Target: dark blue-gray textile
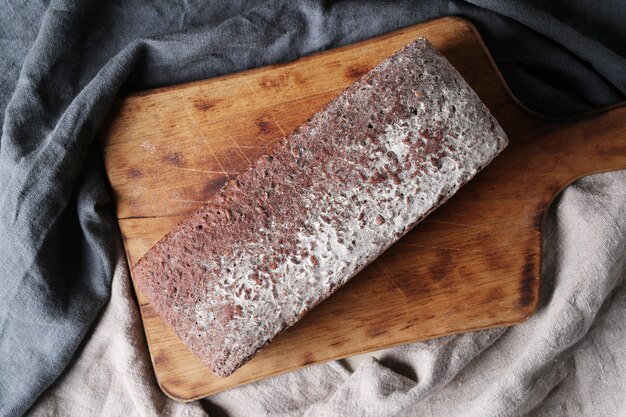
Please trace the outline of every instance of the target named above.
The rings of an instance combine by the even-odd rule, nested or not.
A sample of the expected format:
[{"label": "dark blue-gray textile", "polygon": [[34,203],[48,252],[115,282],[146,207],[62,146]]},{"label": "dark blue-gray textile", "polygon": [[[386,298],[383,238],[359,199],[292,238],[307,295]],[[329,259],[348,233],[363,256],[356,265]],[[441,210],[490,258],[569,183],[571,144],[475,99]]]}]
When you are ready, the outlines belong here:
[{"label": "dark blue-gray textile", "polygon": [[222,1],[190,2],[132,1],[4,1],[0,2],[0,181],[0,416],[21,415],[64,369],[103,305],[107,302],[118,235],[98,146],[93,140],[115,97],[123,92],[183,82],[289,60],[321,50],[347,44],[439,16],[454,15],[465,17],[476,24],[515,95],[530,108],[547,115],[570,115],[621,101],[626,97],[626,3],[618,1],[499,1],[495,0],[396,2],[370,1]]}]

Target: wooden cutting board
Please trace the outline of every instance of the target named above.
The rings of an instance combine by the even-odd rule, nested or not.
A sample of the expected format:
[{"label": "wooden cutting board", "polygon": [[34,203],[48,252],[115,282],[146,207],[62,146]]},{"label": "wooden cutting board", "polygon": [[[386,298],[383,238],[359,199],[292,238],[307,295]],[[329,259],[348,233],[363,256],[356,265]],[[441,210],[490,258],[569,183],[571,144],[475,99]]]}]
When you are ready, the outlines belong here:
[{"label": "wooden cutting board", "polygon": [[523,109],[510,94],[472,25],[456,18],[442,18],[353,45],[310,56],[291,63],[267,67],[213,79],[133,94],[119,101],[101,135],[107,172],[117,203],[117,216],[131,266],[163,235],[218,191],[228,178],[232,178],[362,74],[418,36],[427,37],[463,75],[501,123],[512,144],[497,159],[451,199],[339,291],[231,376],[223,379],[213,376],[158,317],[141,293],[137,295],[156,376],[164,392],[178,400],[190,400],[298,368],[377,349],[458,332],[517,323],[528,317],[538,305],[542,216],[555,194],[565,185],[584,174],[626,167],[626,109],[622,108],[594,117],[566,124],[535,117]]}]

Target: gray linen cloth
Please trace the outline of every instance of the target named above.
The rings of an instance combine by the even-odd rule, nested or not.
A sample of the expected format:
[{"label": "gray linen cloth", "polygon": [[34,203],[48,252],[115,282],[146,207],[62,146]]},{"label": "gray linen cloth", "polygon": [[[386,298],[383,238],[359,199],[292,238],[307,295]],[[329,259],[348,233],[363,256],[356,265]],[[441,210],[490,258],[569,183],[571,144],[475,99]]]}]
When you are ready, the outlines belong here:
[{"label": "gray linen cloth", "polygon": [[39,399],[28,415],[33,416],[305,416],[474,416],[479,417],[502,416],[569,416],[612,417],[626,415],[626,215],[626,170],[584,178],[566,189],[553,205],[544,224],[544,255],[541,304],[536,314],[524,323],[515,326],[456,335],[386,350],[367,360],[353,374],[337,362],[312,367],[223,392],[199,402],[177,403],[160,392],[154,379],[146,346],[141,334],[138,310],[131,298],[129,277],[121,253],[115,270],[112,297],[86,342],[61,378]]},{"label": "gray linen cloth", "polygon": [[[599,2],[584,0],[542,2],[533,0],[501,2],[493,0],[363,1],[209,1],[203,2],[38,0],[34,1],[0,0],[0,203],[0,416],[20,415],[71,365],[63,380],[69,378],[89,346],[98,346],[98,324],[120,300],[112,281],[122,276],[119,256],[114,250],[120,243],[95,135],[116,96],[122,92],[204,78],[282,61],[363,39],[437,16],[460,15],[474,21],[517,97],[539,112],[556,115],[570,114],[623,100],[626,95],[626,7],[618,0]],[[335,384],[334,377],[346,379],[336,396],[359,392],[346,371],[331,364],[319,379],[329,391],[313,394],[309,385],[288,384],[277,398],[296,398],[299,390],[308,391],[310,400],[325,398]],[[409,387],[411,379],[418,380],[417,373],[407,371],[403,385],[398,383],[396,392],[418,393]],[[94,353],[88,376],[96,379],[98,366],[113,366]],[[216,407],[235,409],[244,402],[228,405],[226,394],[212,399]],[[473,350],[459,347],[448,354],[469,358]],[[378,365],[368,361],[356,374],[374,372]],[[432,371],[435,381],[455,368]],[[396,394],[386,393],[380,400],[396,399]],[[609,241],[615,236],[603,231],[602,239]],[[592,288],[604,288],[602,282],[593,282]],[[471,335],[450,343],[455,347]],[[286,378],[307,378],[300,373]],[[392,356],[380,361],[396,361]]]}]

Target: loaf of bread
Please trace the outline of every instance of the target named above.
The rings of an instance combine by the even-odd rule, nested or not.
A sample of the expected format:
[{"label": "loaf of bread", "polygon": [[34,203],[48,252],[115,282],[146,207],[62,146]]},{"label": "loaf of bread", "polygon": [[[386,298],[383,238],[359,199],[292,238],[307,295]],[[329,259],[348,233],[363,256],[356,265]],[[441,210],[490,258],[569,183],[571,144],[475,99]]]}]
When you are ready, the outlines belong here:
[{"label": "loaf of bread", "polygon": [[133,277],[139,289],[187,346],[218,376],[228,376],[286,328],[290,326],[346,282],[462,186],[507,145],[506,136],[493,117],[457,71],[424,39],[418,39],[374,68],[280,142],[270,153],[226,185],[214,198],[160,240],[133,268]]}]

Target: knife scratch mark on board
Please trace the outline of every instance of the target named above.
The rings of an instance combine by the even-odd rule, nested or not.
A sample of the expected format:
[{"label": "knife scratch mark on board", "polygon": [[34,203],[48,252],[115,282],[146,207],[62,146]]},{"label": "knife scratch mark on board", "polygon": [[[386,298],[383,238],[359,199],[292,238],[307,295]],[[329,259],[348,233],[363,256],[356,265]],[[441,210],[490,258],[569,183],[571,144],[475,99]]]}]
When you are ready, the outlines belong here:
[{"label": "knife scratch mark on board", "polygon": [[[177,169],[194,172],[198,172],[212,174],[227,174],[223,171],[205,170],[191,168],[175,167],[177,168]],[[236,175],[237,174],[231,173],[229,174],[234,175]]]},{"label": "knife scratch mark on board", "polygon": [[[283,137],[287,135],[281,126],[276,119],[272,116],[270,116],[281,132],[283,136]],[[281,139],[283,138],[279,138],[279,140]]]},{"label": "knife scratch mark on board", "polygon": [[258,98],[259,96],[258,94],[254,89],[248,80],[245,80],[245,82],[254,95]]},{"label": "knife scratch mark on board", "polygon": [[264,146],[263,146],[245,145],[237,145],[241,148],[246,149],[248,148],[253,149],[263,149],[270,150],[271,148],[272,147]]},{"label": "knife scratch mark on board", "polygon": [[219,159],[213,150],[212,146],[209,144],[208,140],[204,137],[202,137],[203,140],[207,146],[208,149],[214,157],[218,164],[222,170],[222,171],[226,176],[229,181],[231,178],[224,168]]},{"label": "knife scratch mark on board", "polygon": [[[227,178],[229,180],[232,178],[224,168],[219,159],[215,153],[211,145],[205,136],[201,133],[200,137],[207,147],[209,151],[213,156],[220,167],[223,173]],[[189,106],[185,105],[181,107],[183,107],[187,115],[189,116],[191,120],[195,120],[194,115]],[[183,92],[182,98],[185,99],[185,93]]]},{"label": "knife scratch mark on board", "polygon": [[243,151],[236,141],[233,138],[229,137],[229,139],[234,145],[237,150],[244,158],[248,163],[250,165],[254,164],[252,162]]},{"label": "knife scratch mark on board", "polygon": [[401,287],[395,279],[381,264],[377,259],[375,263],[382,272],[390,279],[394,286],[399,292],[402,296],[403,298],[407,299],[409,298],[402,289]]},{"label": "knife scratch mark on board", "polygon": [[172,198],[171,201],[174,201],[188,203],[194,203],[206,204],[206,201],[193,200],[185,199],[180,199]]}]

